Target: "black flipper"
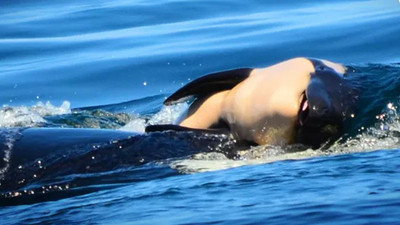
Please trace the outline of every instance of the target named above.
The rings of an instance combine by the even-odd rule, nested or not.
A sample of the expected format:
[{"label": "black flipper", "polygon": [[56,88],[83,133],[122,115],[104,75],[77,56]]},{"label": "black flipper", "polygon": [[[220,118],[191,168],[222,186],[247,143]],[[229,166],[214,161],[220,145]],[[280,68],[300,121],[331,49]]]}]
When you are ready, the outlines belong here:
[{"label": "black flipper", "polygon": [[164,102],[165,105],[170,105],[176,103],[183,102],[186,98],[184,97],[194,96],[200,98],[204,96],[208,96],[214,93],[222,91],[231,89],[239,83],[248,77],[253,69],[249,68],[244,68],[240,69],[236,69],[222,72],[214,73],[204,76],[194,80],[178,90],[166,99]]},{"label": "black flipper", "polygon": [[225,129],[197,129],[185,127],[177,125],[167,124],[164,124],[160,125],[150,125],[145,128],[145,132],[148,133],[153,132],[172,131],[179,131],[177,132],[184,131],[190,131],[198,133],[218,134],[224,134],[228,135],[230,134],[229,130]]}]

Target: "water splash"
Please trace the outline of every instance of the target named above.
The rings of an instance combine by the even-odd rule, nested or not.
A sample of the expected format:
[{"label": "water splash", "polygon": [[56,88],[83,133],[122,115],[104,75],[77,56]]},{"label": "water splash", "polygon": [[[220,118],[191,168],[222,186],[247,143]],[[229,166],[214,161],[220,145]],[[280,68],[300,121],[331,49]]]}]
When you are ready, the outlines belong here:
[{"label": "water splash", "polygon": [[126,124],[126,125],[120,128],[120,130],[128,131],[139,132],[143,133],[145,131],[145,127],[148,125],[161,124],[177,124],[180,120],[185,111],[188,109],[189,105],[186,103],[181,103],[175,105],[165,106],[157,113],[147,119],[143,117],[137,116]]},{"label": "water splash", "polygon": [[[10,165],[10,162],[11,152],[14,145],[15,141],[19,139],[21,135],[20,129],[1,129],[0,132],[0,138],[1,142],[0,145],[1,151],[0,158],[0,180],[3,179],[4,175],[8,170]],[[0,187],[1,185],[1,181],[0,183]]]},{"label": "water splash", "polygon": [[349,139],[343,144],[334,145],[329,149],[332,151],[339,151],[345,153],[359,152],[376,150],[377,149],[394,149],[400,147],[400,118],[398,106],[396,106],[400,104],[400,102],[395,104],[391,102],[387,103],[386,108],[382,110],[382,113],[375,116],[377,122],[371,127],[366,128],[362,127],[359,129],[360,133],[354,137]]},{"label": "water splash", "polygon": [[126,124],[122,127],[118,129],[124,131],[131,131],[135,132],[144,133],[146,125],[147,124],[146,119],[138,117],[131,120]]},{"label": "water splash", "polygon": [[8,127],[6,128],[15,127],[32,127],[37,126],[41,124],[46,123],[46,119],[43,117],[54,115],[59,115],[71,113],[70,103],[68,101],[64,101],[59,107],[52,105],[49,101],[44,104],[41,102],[33,106],[27,107],[29,106],[8,106],[6,105],[0,108],[0,128]]}]

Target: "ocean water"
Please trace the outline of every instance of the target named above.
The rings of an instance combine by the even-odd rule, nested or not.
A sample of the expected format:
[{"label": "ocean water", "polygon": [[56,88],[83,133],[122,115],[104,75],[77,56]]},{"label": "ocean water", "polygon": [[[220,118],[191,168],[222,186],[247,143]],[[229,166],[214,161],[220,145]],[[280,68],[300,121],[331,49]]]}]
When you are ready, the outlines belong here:
[{"label": "ocean water", "polygon": [[[232,1],[160,0],[156,2],[135,0],[32,1],[4,0],[0,2],[0,167],[0,224],[320,224],[399,224],[400,196],[399,178],[400,157],[400,2],[395,0],[281,1]],[[329,148],[305,149],[295,145],[286,147],[272,146],[242,147],[225,135],[166,132],[143,135],[145,125],[173,123],[188,106],[184,103],[166,107],[161,104],[165,98],[186,83],[208,73],[243,67],[264,67],[297,56],[321,58],[341,63],[347,67],[348,75],[361,91],[355,117],[346,124],[346,133]]]}]

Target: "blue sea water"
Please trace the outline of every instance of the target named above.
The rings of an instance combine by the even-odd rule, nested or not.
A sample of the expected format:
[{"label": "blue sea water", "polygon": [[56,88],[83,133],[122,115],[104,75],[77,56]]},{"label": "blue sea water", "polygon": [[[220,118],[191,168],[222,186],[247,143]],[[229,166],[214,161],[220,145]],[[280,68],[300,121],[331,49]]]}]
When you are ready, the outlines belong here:
[{"label": "blue sea water", "polygon": [[[398,112],[400,92],[400,3],[394,0],[280,1],[203,1],[189,0],[129,1],[123,0],[39,1],[3,0],[0,4],[0,97],[1,156],[6,164],[0,164],[0,224],[216,224],[399,224],[400,196],[399,179],[400,159],[400,126]],[[230,147],[232,143],[226,136],[183,136],[171,133],[138,136],[147,124],[167,123],[175,120],[187,105],[163,107],[162,102],[167,96],[189,81],[212,72],[243,67],[263,67],[297,56],[322,58],[344,64],[363,91],[354,121],[348,125],[348,137],[326,149],[295,151],[274,146],[261,146],[243,150],[237,159],[230,159],[216,150]],[[24,143],[24,135],[29,136],[36,128],[40,130],[35,146]],[[78,145],[69,145],[79,127],[97,130],[82,129]],[[52,156],[44,156],[39,152],[45,147],[54,150]],[[15,162],[12,157],[19,154],[33,158]],[[83,139],[96,141],[87,144]],[[61,131],[55,128],[70,128]],[[127,151],[115,152],[120,148]]]}]

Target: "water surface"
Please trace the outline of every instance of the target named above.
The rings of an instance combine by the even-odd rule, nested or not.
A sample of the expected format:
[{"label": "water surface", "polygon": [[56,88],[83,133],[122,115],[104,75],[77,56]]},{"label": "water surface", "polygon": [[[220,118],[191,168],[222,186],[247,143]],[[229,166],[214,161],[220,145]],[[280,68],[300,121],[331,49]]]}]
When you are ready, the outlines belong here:
[{"label": "water surface", "polygon": [[[324,1],[207,1],[163,0],[155,2],[141,1],[110,1],[95,0],[75,2],[69,1],[5,1],[0,2],[0,104],[0,124],[1,156],[6,163],[1,164],[0,208],[1,224],[88,223],[169,224],[266,224],[398,224],[399,198],[399,135],[400,129],[398,111],[400,92],[399,68],[400,36],[400,3],[394,0]],[[188,105],[163,107],[162,102],[167,96],[189,81],[208,73],[242,67],[263,67],[297,56],[322,58],[345,64],[351,77],[357,81],[362,91],[357,112],[342,139],[327,149],[296,151],[296,147],[261,146],[244,149],[234,156],[225,154],[235,143],[224,135],[208,136],[170,133],[141,136],[147,124],[172,123]],[[66,144],[79,128],[94,128],[98,130],[81,130],[93,143]],[[23,139],[30,136],[28,128],[43,131],[35,145],[24,144]],[[53,154],[39,155],[45,145],[54,149]],[[27,156],[26,161],[13,161],[16,153]]]}]

